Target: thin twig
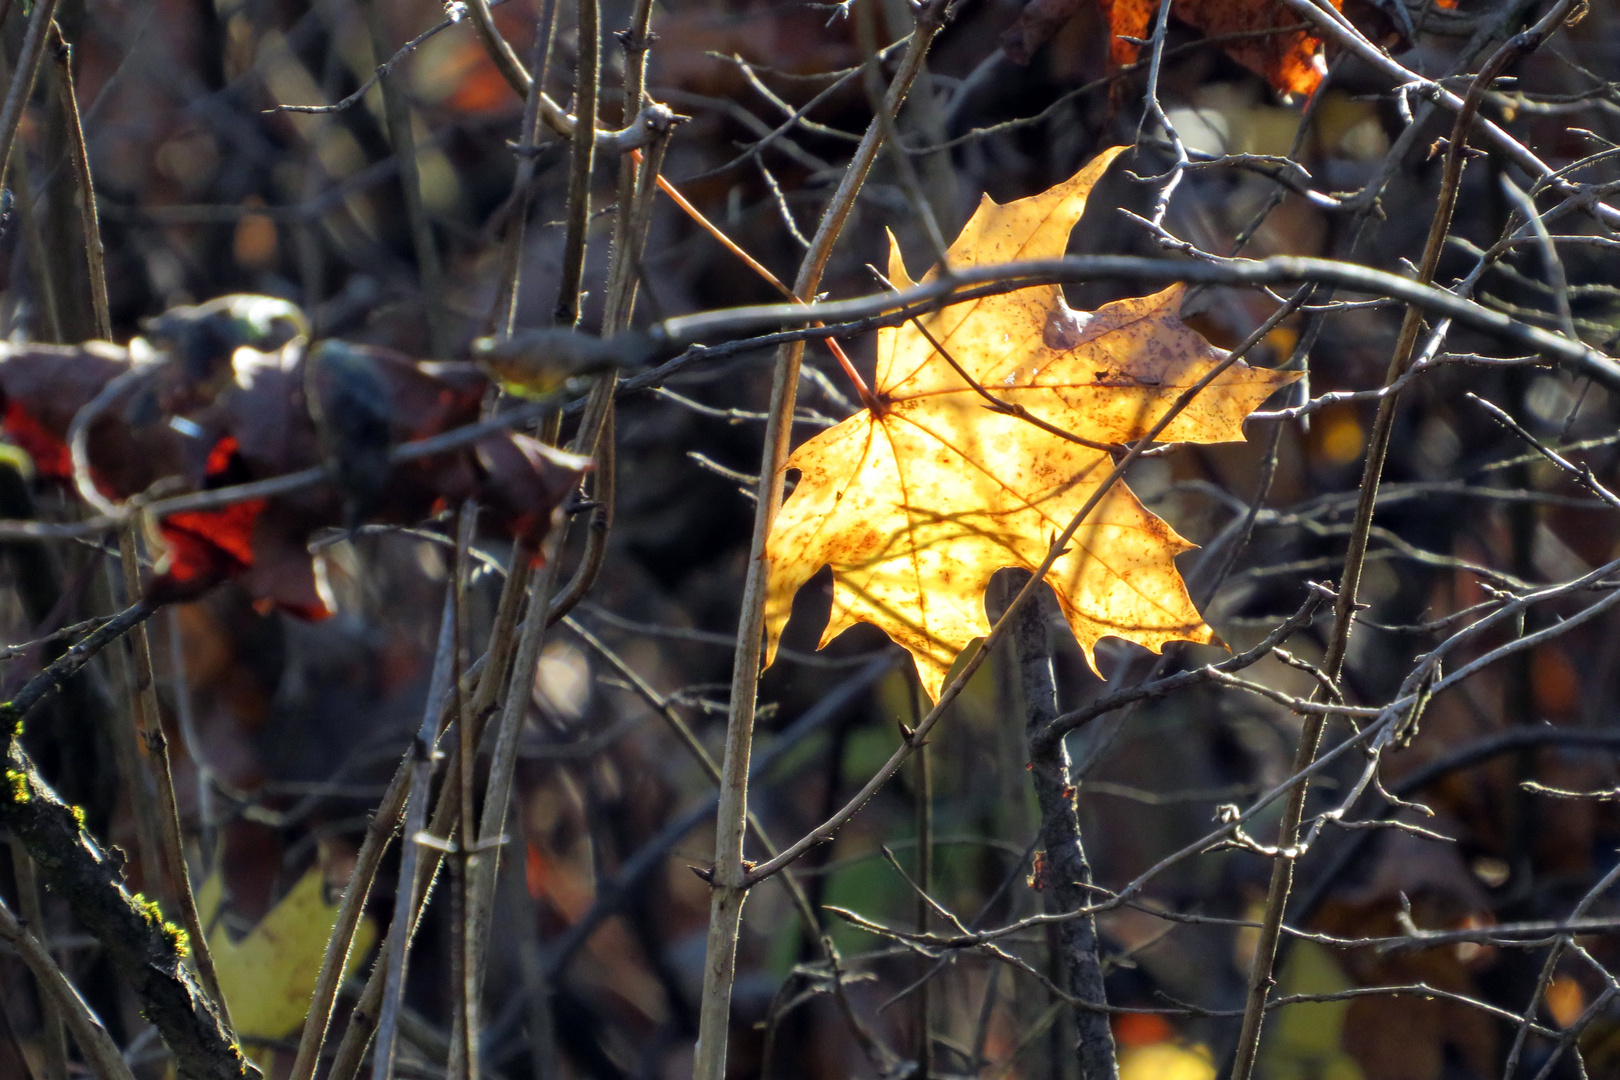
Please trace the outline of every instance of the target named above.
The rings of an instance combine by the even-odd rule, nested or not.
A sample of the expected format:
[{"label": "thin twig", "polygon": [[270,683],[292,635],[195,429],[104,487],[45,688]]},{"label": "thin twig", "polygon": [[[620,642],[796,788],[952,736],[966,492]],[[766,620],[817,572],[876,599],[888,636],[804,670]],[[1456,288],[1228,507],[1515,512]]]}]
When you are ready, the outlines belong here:
[{"label": "thin twig", "polygon": [[316,982],[290,1076],[291,1080],[310,1080],[316,1070],[340,983],[347,965],[355,934],[372,884],[405,804],[410,785],[414,747],[413,742],[373,815],[350,874]]},{"label": "thin twig", "polygon": [[104,248],[99,226],[95,190],[74,85],[71,47],[63,38],[54,21],[51,25],[50,44],[64,119],[65,134],[69,144],[69,155],[75,178],[75,198],[79,209],[91,305],[97,337],[111,341],[112,331],[105,268]]},{"label": "thin twig", "polygon": [[377,0],[359,0],[366,22],[374,57],[378,65],[377,76],[382,95],[389,141],[398,167],[400,184],[418,272],[428,330],[429,344],[435,357],[449,356],[450,333],[442,303],[445,293],[442,265],[423,199],[410,106],[391,69],[385,69],[384,59],[392,54],[387,39],[387,27]]},{"label": "thin twig", "polygon": [[106,646],[119,639],[133,627],[151,617],[159,607],[149,601],[139,600],[105,621],[30,680],[7,702],[0,704],[0,722],[19,730],[26,717],[51,694],[61,690],[65,683]]},{"label": "thin twig", "polygon": [[[571,143],[566,225],[557,298],[553,319],[557,326],[572,327],[577,323],[580,313],[580,293],[591,214],[592,175],[595,151],[594,128],[600,90],[600,6],[598,0],[576,0],[578,53],[575,80],[575,107],[577,119]],[[490,46],[492,56],[501,57],[511,54],[510,46],[500,39],[501,50]],[[487,32],[482,21],[477,21],[478,28],[489,46],[491,32],[498,38],[491,21]],[[479,0],[474,0],[474,19],[478,20]]]},{"label": "thin twig", "polygon": [[539,158],[541,129],[538,111],[538,96],[554,40],[558,0],[545,0],[536,34],[534,64],[543,75],[532,82],[525,103],[520,140],[517,149],[518,163],[511,193],[503,209],[510,211],[508,229],[502,245],[502,271],[488,327],[497,341],[507,341],[515,331],[522,280],[528,223],[535,195],[535,178]]},{"label": "thin twig", "polygon": [[0,177],[8,169],[18,127],[32,93],[45,52],[49,29],[53,23],[59,0],[40,0],[31,13],[17,63],[4,102],[0,107]]},{"label": "thin twig", "polygon": [[433,750],[440,734],[441,704],[449,689],[455,638],[453,590],[457,586],[453,578],[447,585],[428,696],[423,719],[412,743],[410,784],[407,797],[399,881],[383,958],[378,964],[386,970],[382,1008],[377,1031],[377,1048],[373,1063],[373,1080],[391,1080],[394,1046],[408,960],[411,924],[415,921],[419,899],[415,869],[421,848],[416,838],[426,821]]},{"label": "thin twig", "polygon": [[[482,968],[474,955],[480,951],[470,890],[469,861],[476,839],[470,815],[463,815],[459,837],[451,856],[452,890],[451,996],[455,1004],[448,1067],[449,1080],[476,1080],[480,1077]],[[477,748],[471,737],[473,724],[462,684],[463,651],[467,637],[467,590],[470,556],[476,525],[476,505],[470,500],[459,509],[454,556],[449,579],[449,596],[452,607],[451,692],[448,711],[454,717],[458,739],[459,769],[446,781],[460,786],[462,806],[472,806],[475,797],[474,776]]]},{"label": "thin twig", "polygon": [[894,325],[942,306],[1039,285],[1068,284],[1109,279],[1156,284],[1182,283],[1208,285],[1259,286],[1307,283],[1329,284],[1415,306],[1433,315],[1454,319],[1457,324],[1534,351],[1611,387],[1620,387],[1620,364],[1593,348],[1503,314],[1444,289],[1358,264],[1337,260],[1287,256],[1207,262],[1098,255],[954,268],[952,274],[902,290],[804,306],[781,304],[736,307],[667,319],[648,330],[654,339],[672,344],[723,339],[815,322],[823,324],[776,338],[748,342],[749,349],[786,340],[847,336],[879,326]]},{"label": "thin twig", "polygon": [[[516,631],[530,585],[537,550],[525,542],[515,544],[482,669],[471,703],[464,711],[473,720],[472,741],[476,743],[482,735],[485,720],[499,698],[515,642]],[[386,963],[376,963],[352,1012],[350,1022],[341,1039],[328,1074],[330,1080],[352,1080],[357,1075],[376,1029],[387,976]],[[419,857],[414,887],[423,896],[457,825],[461,811],[460,784],[448,784],[442,788],[427,831],[436,841]],[[459,744],[452,750],[447,767],[451,774],[459,774]],[[420,908],[414,910],[406,934],[414,934]],[[332,963],[332,951],[329,947],[327,963]]]},{"label": "thin twig", "polygon": [[[513,787],[519,737],[532,698],[535,675],[545,637],[551,598],[557,582],[558,549],[563,530],[556,527],[545,543],[543,565],[532,577],[527,614],[518,635],[511,671],[496,730],[478,833],[477,850],[471,854],[468,871],[472,884],[469,918],[474,923],[473,948],[487,950],[497,879],[504,842],[504,832]],[[460,813],[470,817],[471,808],[463,806]]]}]

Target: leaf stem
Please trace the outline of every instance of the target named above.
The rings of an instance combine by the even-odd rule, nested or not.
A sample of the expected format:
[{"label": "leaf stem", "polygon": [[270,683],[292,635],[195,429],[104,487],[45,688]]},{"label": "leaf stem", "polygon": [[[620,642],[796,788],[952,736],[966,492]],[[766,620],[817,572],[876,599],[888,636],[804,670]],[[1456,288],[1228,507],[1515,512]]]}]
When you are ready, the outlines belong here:
[{"label": "leaf stem", "polygon": [[[766,267],[755,259],[709,219],[661,174],[656,177],[659,186],[683,212],[723,246],[787,299],[800,306],[806,306],[805,302]],[[833,338],[826,338],[825,342],[856,391],[863,405],[873,412],[882,412],[882,406],[838,341]],[[640,160],[640,150],[632,150],[631,154]]]}]

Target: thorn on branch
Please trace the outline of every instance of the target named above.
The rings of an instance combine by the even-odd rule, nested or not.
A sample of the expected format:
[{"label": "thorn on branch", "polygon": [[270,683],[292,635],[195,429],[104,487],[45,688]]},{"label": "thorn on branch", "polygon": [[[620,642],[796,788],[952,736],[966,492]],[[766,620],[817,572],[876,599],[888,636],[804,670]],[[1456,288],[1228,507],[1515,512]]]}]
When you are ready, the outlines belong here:
[{"label": "thorn on branch", "polygon": [[577,498],[562,506],[563,513],[570,516],[596,509],[603,505],[600,501],[586,498]]},{"label": "thorn on branch", "polygon": [[646,51],[660,39],[660,35],[653,31],[648,31],[642,34],[638,35],[629,30],[615,31],[613,36],[618,40],[625,52],[631,54]]}]

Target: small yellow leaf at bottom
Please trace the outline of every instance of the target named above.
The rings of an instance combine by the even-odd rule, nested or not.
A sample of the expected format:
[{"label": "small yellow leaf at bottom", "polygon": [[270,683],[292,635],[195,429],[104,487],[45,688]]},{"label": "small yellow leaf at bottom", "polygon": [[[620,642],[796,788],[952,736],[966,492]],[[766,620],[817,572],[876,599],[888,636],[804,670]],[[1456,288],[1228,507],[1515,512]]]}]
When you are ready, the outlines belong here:
[{"label": "small yellow leaf at bottom", "polygon": [[[295,1035],[307,1016],[329,938],[337,921],[338,906],[326,902],[323,870],[313,866],[243,939],[233,942],[222,926],[216,926],[209,935],[209,945],[220,985],[239,1037],[275,1039]],[[363,919],[357,928],[344,973],[350,975],[362,964],[376,936],[374,925]],[[217,872],[206,880],[198,892],[199,910],[206,925],[219,903],[221,888]],[[248,1054],[260,1064],[266,1065],[271,1052],[247,1047]]]},{"label": "small yellow leaf at bottom", "polygon": [[1119,1080],[1214,1080],[1216,1070],[1209,1050],[1201,1044],[1185,1047],[1168,1041],[1149,1045],[1126,1047],[1119,1052]]}]

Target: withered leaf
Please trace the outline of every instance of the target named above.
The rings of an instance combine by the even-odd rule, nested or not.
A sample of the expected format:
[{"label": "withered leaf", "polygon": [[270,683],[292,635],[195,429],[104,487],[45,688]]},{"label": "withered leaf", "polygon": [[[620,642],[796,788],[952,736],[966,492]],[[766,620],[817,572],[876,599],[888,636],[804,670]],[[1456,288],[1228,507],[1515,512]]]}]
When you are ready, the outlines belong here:
[{"label": "withered leaf", "polygon": [[[41,478],[72,485],[72,466],[65,440],[74,416],[115,380],[133,373],[87,429],[91,478],[109,499],[128,499],[162,479],[190,491],[217,489],[323,466],[334,481],[279,496],[170,515],[155,523],[168,554],[147,594],[160,601],[190,599],[226,579],[236,579],[259,605],[314,619],[329,613],[308,544],[316,531],[365,523],[410,524],[471,497],[486,505],[488,526],[534,545],[544,538],[559,504],[575,489],[588,462],[511,432],[495,432],[476,443],[394,466],[387,453],[399,443],[425,438],[477,421],[491,381],[469,363],[423,363],[383,348],[326,341],[309,352],[300,314],[282,301],[257,297],[228,297],[151,321],[154,342],[125,348],[99,342],[73,347],[0,345],[0,430],[34,458]],[[364,424],[353,424],[360,403],[366,404]],[[309,391],[322,398],[311,410]]]},{"label": "withered leaf", "polygon": [[[1265,78],[1278,91],[1305,96],[1313,92],[1326,72],[1321,57],[1322,42],[1306,28],[1305,24],[1278,0],[1172,0],[1171,15],[1211,37],[1244,36],[1222,41],[1220,47],[1237,62]],[[1159,7],[1158,0],[1099,0],[1110,29],[1110,56],[1115,64],[1130,64],[1138,58],[1139,47],[1121,37],[1149,38]],[[1341,0],[1331,0],[1335,8],[1341,7]]]},{"label": "withered leaf", "polygon": [[[1082,445],[994,407],[912,324],[879,331],[875,393],[880,409],[862,411],[798,447],[784,467],[801,475],[768,537],[767,664],[773,658],[796,592],[825,564],[833,569],[834,601],[822,645],[858,621],[875,624],[912,654],[924,688],[936,699],[957,653],[989,629],[982,598],[992,576],[1006,566],[1033,570],[1112,467],[1109,446],[1142,437],[1184,391],[1226,356],[1178,320],[1182,288],[1106,305],[1095,313],[1073,312],[1054,284],[948,306],[922,321],[968,377],[995,397],[1093,445]],[[1088,658],[1102,636],[1122,637],[1156,650],[1171,640],[1210,641],[1212,634],[1191,602],[1173,559],[1191,546],[1116,483],[1045,577]],[[1064,184],[1004,206],[985,198],[948,252],[951,265],[961,267],[1061,256],[1093,186],[1122,147],[1104,153]],[[1295,375],[1236,364],[1222,374],[1160,434],[1163,441],[1241,441],[1243,418]],[[890,276],[897,288],[911,284],[891,236]]]}]

